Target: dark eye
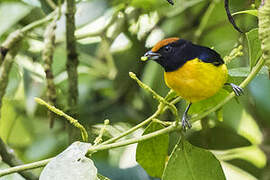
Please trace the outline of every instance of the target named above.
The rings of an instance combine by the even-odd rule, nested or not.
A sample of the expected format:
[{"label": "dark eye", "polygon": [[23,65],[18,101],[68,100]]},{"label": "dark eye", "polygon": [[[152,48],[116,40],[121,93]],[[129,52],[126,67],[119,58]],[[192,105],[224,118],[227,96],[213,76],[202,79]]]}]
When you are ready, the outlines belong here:
[{"label": "dark eye", "polygon": [[171,52],[172,48],[171,46],[165,46],[164,49],[165,52]]}]

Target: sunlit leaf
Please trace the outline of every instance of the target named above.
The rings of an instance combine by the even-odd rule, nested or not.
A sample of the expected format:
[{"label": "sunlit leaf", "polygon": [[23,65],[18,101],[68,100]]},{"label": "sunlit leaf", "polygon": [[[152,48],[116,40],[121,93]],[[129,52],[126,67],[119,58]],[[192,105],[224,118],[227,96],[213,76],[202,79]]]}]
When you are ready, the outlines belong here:
[{"label": "sunlit leaf", "polygon": [[263,168],[266,165],[267,161],[266,156],[264,153],[258,146],[254,145],[252,146],[236,148],[222,151],[212,151],[216,156],[219,160],[227,161],[229,160],[238,159],[242,159],[247,161],[259,168]]},{"label": "sunlit leaf", "polygon": [[261,56],[262,54],[261,45],[261,41],[260,43],[258,32],[258,28],[254,29],[253,29],[247,33],[246,34],[248,42],[249,50],[249,54],[250,68],[254,67]]},{"label": "sunlit leaf", "polygon": [[13,2],[11,3],[1,3],[0,6],[0,20],[1,24],[0,29],[0,36],[8,30],[21,19],[27,15],[31,10],[33,8],[22,3],[17,3]]},{"label": "sunlit leaf", "polygon": [[228,126],[234,130],[240,135],[244,137],[249,140],[252,144],[260,144],[262,141],[263,136],[258,125],[252,116],[243,108],[241,104],[239,104],[235,101],[231,101],[225,105],[223,109],[224,109],[224,124]]},{"label": "sunlit leaf", "polygon": [[226,177],[226,179],[231,180],[257,180],[257,178],[256,178],[247,172],[239,168],[228,163],[222,162],[221,163],[222,167]]},{"label": "sunlit leaf", "polygon": [[220,162],[216,158],[210,151],[200,148],[194,146],[184,140],[180,140],[174,149],[170,157],[167,165],[164,171],[162,180],[198,180],[225,180],[225,176],[222,170]]},{"label": "sunlit leaf", "polygon": [[[146,171],[150,176],[155,177],[161,177],[165,166],[166,158],[168,154],[169,138],[169,134],[164,134],[166,135],[161,135],[143,142],[138,143],[137,149],[136,152],[136,160]],[[143,134],[147,134],[161,129],[164,128],[161,124],[154,122],[152,122],[145,130]]]}]

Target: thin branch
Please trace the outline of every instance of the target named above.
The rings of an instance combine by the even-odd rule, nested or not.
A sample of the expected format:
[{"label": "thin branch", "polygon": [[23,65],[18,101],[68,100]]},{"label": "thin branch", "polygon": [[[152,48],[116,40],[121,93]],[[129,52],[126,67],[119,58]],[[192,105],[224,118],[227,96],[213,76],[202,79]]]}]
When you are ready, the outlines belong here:
[{"label": "thin branch", "polygon": [[[2,161],[6,163],[7,164],[12,167],[22,165],[23,163],[18,159],[16,157],[12,152],[5,144],[1,138],[0,139],[0,156],[2,157]],[[36,180],[39,178],[36,175],[31,172],[18,172],[20,175],[26,179],[31,180]]]},{"label": "thin branch", "polygon": [[[158,131],[142,136],[138,138],[128,140],[119,142],[117,143],[110,144],[108,143],[114,142],[119,139],[125,136],[125,134],[130,134],[128,133],[124,133],[119,136],[115,138],[113,138],[99,145],[100,146],[93,147],[89,150],[89,154],[90,154],[96,151],[114,148],[131,144],[139,142],[144,141],[162,134],[171,132],[176,131],[181,129],[181,126],[175,126],[175,124],[168,127]],[[0,177],[9,174],[13,173],[30,169],[32,169],[45,166],[51,159],[47,159],[45,160],[36,162],[24,165],[6,169],[4,170],[0,170]],[[193,123],[205,117],[211,113],[217,110],[234,97],[235,97],[235,93],[231,93],[221,102],[215,107],[212,108],[204,113],[200,115],[196,115],[191,118],[191,120]],[[241,83],[240,87],[244,88],[256,75],[260,70],[263,66],[265,62],[263,58],[261,58],[245,80]],[[156,112],[149,118],[140,124],[140,128],[141,127],[151,121],[161,112],[163,108],[161,108]],[[134,131],[138,129],[138,125],[134,127],[133,126],[132,131]],[[178,98],[174,100],[177,101],[181,98]],[[127,131],[127,132],[131,132],[131,130]]]},{"label": "thin branch", "polygon": [[79,121],[70,116],[66,114],[62,111],[53,106],[50,105],[41,99],[39,98],[35,98],[35,101],[41,105],[44,105],[45,106],[51,111],[58,115],[63,117],[69,121],[74,127],[78,128],[81,132],[82,140],[85,142],[89,141],[88,140],[88,135],[86,129],[78,122]]},{"label": "thin branch", "polygon": [[14,167],[2,170],[0,170],[0,177],[10,174],[15,173],[21,172],[27,170],[29,170],[42,167],[46,166],[53,158],[48,158],[50,159],[44,159],[46,160],[39,161],[32,163],[27,164]]}]

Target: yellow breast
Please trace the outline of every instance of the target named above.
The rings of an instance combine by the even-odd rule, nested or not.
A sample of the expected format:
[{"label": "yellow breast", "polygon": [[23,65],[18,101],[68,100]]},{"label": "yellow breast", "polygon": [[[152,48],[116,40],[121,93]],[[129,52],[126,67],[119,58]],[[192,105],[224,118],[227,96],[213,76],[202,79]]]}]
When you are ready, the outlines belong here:
[{"label": "yellow breast", "polygon": [[188,61],[181,67],[175,71],[171,72],[165,72],[164,75],[165,81],[168,87],[172,89],[182,97],[186,100],[192,102],[196,102],[201,100],[206,99],[216,94],[223,86],[227,79],[228,70],[225,64],[218,66],[216,66],[210,63],[205,63],[200,60],[196,58],[196,59]]}]

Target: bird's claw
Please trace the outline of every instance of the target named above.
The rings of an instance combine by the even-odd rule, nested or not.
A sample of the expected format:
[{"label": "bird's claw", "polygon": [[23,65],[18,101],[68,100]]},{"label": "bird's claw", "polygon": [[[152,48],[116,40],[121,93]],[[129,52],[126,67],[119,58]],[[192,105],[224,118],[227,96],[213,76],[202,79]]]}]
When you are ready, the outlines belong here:
[{"label": "bird's claw", "polygon": [[230,85],[232,88],[236,96],[240,96],[244,94],[244,92],[242,88],[232,83],[230,83]]},{"label": "bird's claw", "polygon": [[182,127],[185,133],[187,129],[188,127],[190,129],[192,126],[189,121],[189,118],[185,113],[182,118]]}]

